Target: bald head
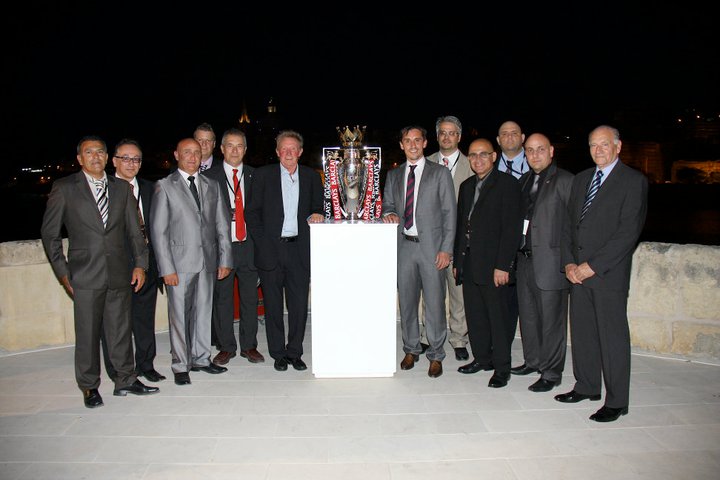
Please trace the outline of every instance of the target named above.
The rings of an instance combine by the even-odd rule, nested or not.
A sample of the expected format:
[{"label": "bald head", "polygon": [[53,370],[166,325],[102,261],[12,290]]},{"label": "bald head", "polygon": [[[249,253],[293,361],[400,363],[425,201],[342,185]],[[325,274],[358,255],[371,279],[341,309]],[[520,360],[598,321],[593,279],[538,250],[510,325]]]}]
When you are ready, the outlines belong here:
[{"label": "bald head", "polygon": [[527,138],[525,142],[525,151],[530,168],[536,173],[540,173],[544,170],[551,164],[554,152],[554,149],[549,140],[546,136],[540,133],[534,133]]}]

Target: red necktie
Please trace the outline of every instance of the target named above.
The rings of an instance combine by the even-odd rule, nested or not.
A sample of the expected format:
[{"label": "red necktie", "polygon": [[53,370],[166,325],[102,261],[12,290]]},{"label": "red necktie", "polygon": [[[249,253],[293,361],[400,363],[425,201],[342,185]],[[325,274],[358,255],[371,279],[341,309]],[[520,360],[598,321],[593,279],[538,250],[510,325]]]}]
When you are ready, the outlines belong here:
[{"label": "red necktie", "polygon": [[246,236],[246,230],[244,218],[244,213],[242,193],[240,186],[239,179],[237,175],[238,169],[233,168],[233,179],[235,199],[235,231],[238,241],[243,241]]},{"label": "red necktie", "polygon": [[445,167],[448,167],[449,163],[449,162],[448,158],[444,157],[443,158],[443,163]]}]

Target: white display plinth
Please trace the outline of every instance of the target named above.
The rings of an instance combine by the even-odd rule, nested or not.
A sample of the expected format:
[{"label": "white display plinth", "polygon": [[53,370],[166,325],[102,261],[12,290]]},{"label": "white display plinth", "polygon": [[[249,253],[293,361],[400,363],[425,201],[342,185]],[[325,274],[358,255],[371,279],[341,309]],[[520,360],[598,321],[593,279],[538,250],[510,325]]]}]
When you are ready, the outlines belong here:
[{"label": "white display plinth", "polygon": [[320,224],[311,224],[311,291],[312,371],[317,378],[343,377],[392,377],[396,370],[397,326],[397,224],[388,224],[357,221],[338,221]]}]

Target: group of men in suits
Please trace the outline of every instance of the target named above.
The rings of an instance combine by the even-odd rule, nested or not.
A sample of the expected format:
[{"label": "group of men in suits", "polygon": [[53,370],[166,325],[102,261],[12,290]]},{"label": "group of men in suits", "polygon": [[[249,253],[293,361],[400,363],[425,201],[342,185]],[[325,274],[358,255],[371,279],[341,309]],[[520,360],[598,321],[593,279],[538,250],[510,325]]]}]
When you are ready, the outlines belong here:
[{"label": "group of men in suits", "polygon": [[[429,358],[429,377],[441,376],[448,323],[445,311],[445,296],[450,282],[462,288],[462,303],[473,360],[457,370],[465,374],[494,369],[488,387],[498,388],[506,386],[512,374],[540,373],[540,378],[528,388],[533,392],[546,392],[560,384],[565,361],[569,294],[573,363],[576,384],[570,392],[556,395],[555,400],[565,403],[600,399],[603,382],[606,390],[605,405],[589,418],[601,422],[613,421],[629,411],[630,345],[626,308],[632,255],[643,227],[647,208],[647,178],[618,159],[622,144],[618,130],[603,124],[589,134],[590,153],[595,165],[575,176],[557,166],[553,159],[554,150],[547,136],[537,133],[526,139],[516,122],[503,122],[497,139],[500,145],[517,143],[519,149],[503,148],[501,167],[491,141],[480,137],[470,143],[467,158],[474,174],[461,181],[454,200],[453,187],[454,173],[440,154],[425,158],[426,131],[417,125],[402,129],[400,145],[407,161],[388,173],[383,197],[383,222],[398,223],[398,287],[404,356],[399,367],[404,371],[413,368],[422,352]],[[510,352],[518,317],[518,309],[525,363],[512,369]],[[435,128],[461,133],[461,126],[455,117],[440,117]],[[418,306],[422,293],[425,337],[419,329]],[[516,300],[510,287],[517,288]]]},{"label": "group of men in suits", "polygon": [[[295,131],[281,131],[276,140],[279,165],[268,165],[257,170],[257,181],[253,182],[253,169],[241,163],[247,147],[245,134],[237,129],[226,130],[222,140],[223,162],[214,162],[200,175],[205,150],[214,146],[214,131],[203,123],[194,134],[206,137],[181,139],[174,153],[178,168],[153,186],[137,176],[143,157],[138,143],[127,138],[117,144],[114,155],[115,177],[105,173],[109,153],[105,142],[95,135],[82,138],[77,146],[77,159],[82,171],[54,182],[43,219],[41,239],[55,274],[73,299],[76,340],[75,357],[76,379],[88,409],[104,405],[100,392],[100,347],[102,343],[107,371],[115,385],[114,396],[143,395],[159,392],[158,388],[145,385],[136,378],[140,375],[153,382],[166,378],[155,370],[154,312],[160,278],[167,292],[173,377],[177,385],[191,384],[189,372],[223,373],[228,369],[220,366],[236,355],[237,345],[233,331],[233,285],[237,277],[241,298],[240,353],[254,364],[265,360],[256,348],[258,269],[268,292],[265,297],[268,342],[276,370],[286,370],[289,362],[299,371],[307,368],[301,357],[307,314],[309,283],[309,222],[323,222],[321,180],[317,171],[297,164],[303,150],[303,137]],[[283,324],[283,297],[288,301],[289,329],[286,342]],[[211,360],[211,330],[215,330],[219,353]],[[67,232],[69,247],[65,254],[62,244],[63,231]],[[253,237],[262,241],[256,258]],[[253,188],[262,203],[251,201]]]}]

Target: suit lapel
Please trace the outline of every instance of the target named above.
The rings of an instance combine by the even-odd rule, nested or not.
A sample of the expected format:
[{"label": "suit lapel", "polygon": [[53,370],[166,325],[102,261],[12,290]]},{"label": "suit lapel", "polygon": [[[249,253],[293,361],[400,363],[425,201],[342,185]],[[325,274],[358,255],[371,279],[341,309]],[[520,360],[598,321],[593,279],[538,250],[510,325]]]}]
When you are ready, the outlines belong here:
[{"label": "suit lapel", "polygon": [[90,213],[96,221],[94,223],[95,227],[100,231],[104,231],[104,228],[100,214],[94,194],[90,186],[84,173],[81,170],[76,177],[76,185],[80,198],[84,199],[89,208]]}]

